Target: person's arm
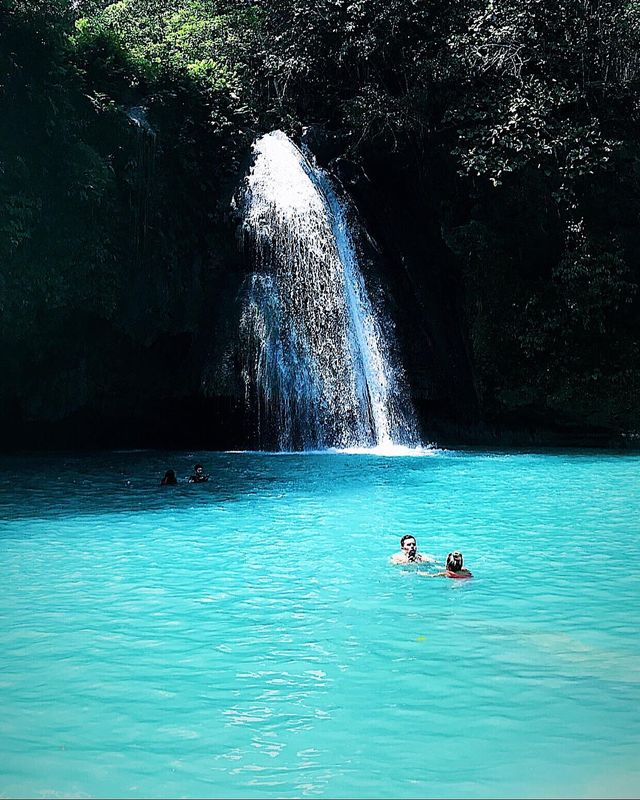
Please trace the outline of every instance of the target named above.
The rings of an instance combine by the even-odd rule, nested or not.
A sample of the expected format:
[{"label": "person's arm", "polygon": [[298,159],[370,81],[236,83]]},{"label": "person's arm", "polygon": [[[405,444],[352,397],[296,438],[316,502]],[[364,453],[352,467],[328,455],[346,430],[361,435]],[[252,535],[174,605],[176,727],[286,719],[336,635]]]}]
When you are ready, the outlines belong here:
[{"label": "person's arm", "polygon": [[390,562],[393,564],[404,563],[403,556],[403,554],[398,553],[394,553],[390,558]]}]

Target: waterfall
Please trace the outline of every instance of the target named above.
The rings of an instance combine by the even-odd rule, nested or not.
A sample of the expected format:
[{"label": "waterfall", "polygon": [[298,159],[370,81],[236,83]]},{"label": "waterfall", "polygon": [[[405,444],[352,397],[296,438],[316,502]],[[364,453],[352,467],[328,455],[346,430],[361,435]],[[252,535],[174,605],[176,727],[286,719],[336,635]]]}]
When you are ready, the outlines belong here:
[{"label": "waterfall", "polygon": [[277,130],[260,138],[253,146],[253,167],[236,201],[242,216],[242,232],[255,258],[255,272],[248,277],[245,287],[241,323],[243,370],[247,401],[255,413],[261,445],[286,450],[344,449],[419,445],[413,411],[405,390],[401,367],[392,357],[392,342],[372,304],[360,269],[346,205],[336,193],[328,176],[283,133]]}]

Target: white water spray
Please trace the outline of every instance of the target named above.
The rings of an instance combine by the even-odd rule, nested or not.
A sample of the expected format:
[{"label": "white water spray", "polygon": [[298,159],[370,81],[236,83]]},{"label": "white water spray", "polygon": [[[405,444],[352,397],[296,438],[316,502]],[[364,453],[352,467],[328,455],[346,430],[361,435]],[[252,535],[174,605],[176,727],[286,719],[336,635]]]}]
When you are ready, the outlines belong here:
[{"label": "white water spray", "polygon": [[244,362],[243,372],[248,402],[256,409],[261,445],[286,450],[315,450],[329,448],[387,448],[397,445],[416,448],[419,444],[412,407],[404,390],[401,371],[390,357],[391,351],[366,290],[349,227],[345,205],[336,194],[327,175],[308,158],[280,130],[259,138],[253,147],[254,164],[239,198],[245,237],[255,251],[256,271],[248,278],[241,323]]}]

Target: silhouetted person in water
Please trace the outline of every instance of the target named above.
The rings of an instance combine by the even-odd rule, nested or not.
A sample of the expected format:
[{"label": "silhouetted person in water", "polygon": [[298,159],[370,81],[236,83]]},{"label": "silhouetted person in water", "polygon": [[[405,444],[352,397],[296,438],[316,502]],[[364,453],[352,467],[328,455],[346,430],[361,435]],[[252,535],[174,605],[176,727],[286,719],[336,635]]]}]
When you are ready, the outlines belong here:
[{"label": "silhouetted person in water", "polygon": [[166,471],[164,476],[161,481],[161,486],[170,485],[177,485],[177,480],[176,475],[174,470],[170,469]]},{"label": "silhouetted person in water", "polygon": [[203,473],[203,468],[201,464],[196,464],[194,467],[194,472],[188,479],[190,483],[196,483],[205,482],[209,480],[209,476]]}]

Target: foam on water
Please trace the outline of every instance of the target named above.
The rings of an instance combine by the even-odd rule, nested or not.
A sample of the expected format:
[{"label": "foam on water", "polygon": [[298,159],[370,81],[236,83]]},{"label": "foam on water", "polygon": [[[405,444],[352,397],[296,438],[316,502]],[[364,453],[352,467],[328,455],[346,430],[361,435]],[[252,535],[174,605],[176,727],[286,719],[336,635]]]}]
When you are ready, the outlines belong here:
[{"label": "foam on water", "polygon": [[349,447],[341,449],[332,449],[328,452],[361,455],[368,455],[388,457],[417,457],[434,456],[443,451],[435,446],[431,445],[424,446],[420,445],[412,447],[398,444],[388,443],[381,444],[370,448],[358,447]]},{"label": "foam on water", "polygon": [[[3,645],[0,720],[1,795],[13,797],[53,796],[314,797],[633,797],[640,787],[640,640],[636,632],[640,609],[640,457],[616,453],[492,453],[438,452],[432,457],[389,457],[375,453],[265,454],[146,453],[1,459],[0,634]],[[450,581],[388,564],[404,532],[416,535],[422,550],[442,558],[451,549],[461,549],[475,577],[472,581]],[[195,459],[204,464],[211,481],[197,486],[185,482]],[[182,480],[175,488],[157,485],[169,465]]]},{"label": "foam on water", "polygon": [[[269,453],[270,456],[295,456],[306,455],[310,456],[337,455],[341,454],[353,455],[393,457],[430,457],[446,451],[433,445],[411,447],[402,445],[390,444],[384,444],[372,447],[363,447],[329,448],[317,450],[308,449],[303,451],[291,450],[280,450]],[[258,455],[265,455],[264,451],[259,450],[251,451],[232,451],[226,452],[238,454],[242,453]]]}]

